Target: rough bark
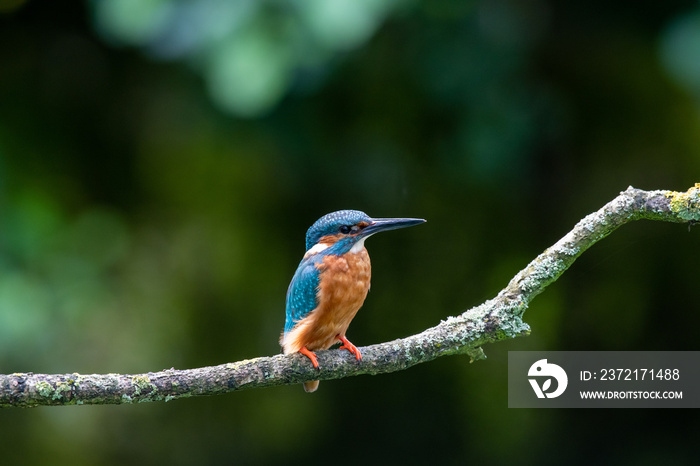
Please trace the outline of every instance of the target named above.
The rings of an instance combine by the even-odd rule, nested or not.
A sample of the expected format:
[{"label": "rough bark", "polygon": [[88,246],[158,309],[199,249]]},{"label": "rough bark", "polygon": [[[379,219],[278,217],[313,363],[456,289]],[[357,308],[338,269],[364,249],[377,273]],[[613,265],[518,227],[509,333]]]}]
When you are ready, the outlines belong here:
[{"label": "rough bark", "polygon": [[263,357],[215,366],[184,370],[171,369],[135,375],[109,374],[62,374],[56,375],[25,373],[0,375],[0,407],[27,407],[47,405],[94,404],[115,404],[171,400],[184,397],[221,394],[239,390],[299,383],[312,380],[328,380],[363,374],[379,374],[397,371],[446,355],[468,354],[472,361],[486,358],[481,348],[484,344],[529,334],[531,328],[521,319],[530,301],[558,278],[587,249],[623,224],[640,219],[693,224],[700,221],[700,182],[686,192],[658,191],[644,191],[630,187],[602,208],[579,221],[570,232],[521,270],[496,297],[455,317],[450,317],[433,327],[410,337],[361,348],[363,358],[359,362],[347,351],[330,350],[317,352],[321,370],[315,370],[306,357],[298,354]]}]

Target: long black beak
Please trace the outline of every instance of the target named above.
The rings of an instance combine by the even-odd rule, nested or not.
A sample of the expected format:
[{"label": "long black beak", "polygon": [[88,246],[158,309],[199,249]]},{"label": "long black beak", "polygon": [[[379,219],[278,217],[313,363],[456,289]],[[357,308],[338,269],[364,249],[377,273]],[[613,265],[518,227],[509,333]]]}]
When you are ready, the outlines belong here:
[{"label": "long black beak", "polygon": [[427,222],[423,219],[405,218],[381,218],[379,219],[372,219],[371,223],[360,232],[361,236],[368,236],[378,232],[408,227]]}]

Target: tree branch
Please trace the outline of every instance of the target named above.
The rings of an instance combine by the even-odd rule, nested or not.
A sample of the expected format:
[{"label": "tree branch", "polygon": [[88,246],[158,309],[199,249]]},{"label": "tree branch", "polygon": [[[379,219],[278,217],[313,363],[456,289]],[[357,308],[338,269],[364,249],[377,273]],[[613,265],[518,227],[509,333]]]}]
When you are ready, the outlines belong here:
[{"label": "tree branch", "polygon": [[263,357],[215,366],[185,370],[172,369],[136,375],[106,374],[81,375],[76,373],[59,375],[20,373],[0,376],[0,407],[28,407],[45,405],[96,404],[115,404],[170,400],[184,397],[219,394],[239,390],[300,383],[305,381],[334,379],[363,374],[379,374],[397,371],[447,355],[468,354],[472,361],[485,358],[481,345],[528,334],[531,328],[521,319],[530,301],[552,283],[587,249],[623,224],[640,219],[692,224],[700,221],[700,182],[685,193],[666,191],[643,191],[630,187],[602,208],[581,220],[568,234],[542,253],[516,275],[496,297],[455,317],[450,317],[436,326],[409,337],[361,348],[363,358],[359,363],[348,352],[332,350],[317,352],[321,370],[314,370],[306,357],[297,354]]}]

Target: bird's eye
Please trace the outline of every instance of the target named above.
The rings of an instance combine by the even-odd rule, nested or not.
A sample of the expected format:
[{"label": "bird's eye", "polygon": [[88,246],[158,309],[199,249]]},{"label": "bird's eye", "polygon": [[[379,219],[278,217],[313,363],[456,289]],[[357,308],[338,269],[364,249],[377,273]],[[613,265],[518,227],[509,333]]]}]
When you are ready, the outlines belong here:
[{"label": "bird's eye", "polygon": [[342,234],[348,234],[350,233],[352,229],[351,226],[345,225],[344,225],[340,227],[339,230]]}]

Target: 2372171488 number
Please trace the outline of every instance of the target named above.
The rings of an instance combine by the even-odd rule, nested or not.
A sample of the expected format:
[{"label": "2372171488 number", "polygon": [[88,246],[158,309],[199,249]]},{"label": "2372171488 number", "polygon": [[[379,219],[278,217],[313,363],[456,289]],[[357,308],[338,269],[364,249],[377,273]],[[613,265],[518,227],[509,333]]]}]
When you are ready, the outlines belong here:
[{"label": "2372171488 number", "polygon": [[624,381],[663,380],[667,381],[672,380],[679,380],[680,376],[679,369],[600,369],[600,381]]}]

